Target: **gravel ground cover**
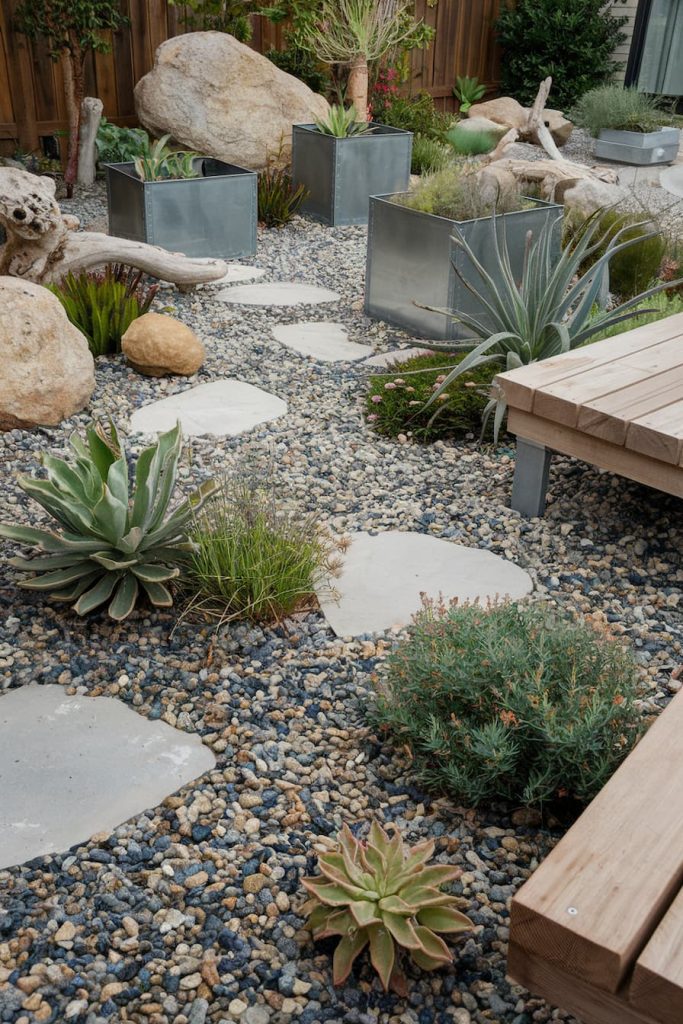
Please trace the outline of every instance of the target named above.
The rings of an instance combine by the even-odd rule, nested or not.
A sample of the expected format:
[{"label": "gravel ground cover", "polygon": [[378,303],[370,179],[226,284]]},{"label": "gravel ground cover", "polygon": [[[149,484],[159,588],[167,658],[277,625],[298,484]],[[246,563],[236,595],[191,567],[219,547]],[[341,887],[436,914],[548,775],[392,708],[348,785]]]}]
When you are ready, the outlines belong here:
[{"label": "gravel ground cover", "polygon": [[[368,728],[362,712],[392,637],[335,638],[319,613],[303,614],[272,630],[234,623],[220,631],[166,614],[137,613],[121,626],[95,616],[85,622],[16,590],[12,569],[1,567],[0,678],[5,689],[35,681],[62,684],[67,692],[114,695],[141,714],[199,734],[218,758],[215,770],[138,817],[73,849],[0,872],[0,1022],[39,1022],[185,1024],[269,1024],[335,1022],[354,1024],[519,1024],[568,1019],[504,980],[509,899],[554,843],[560,831],[521,807],[474,812],[422,792],[411,782],[409,758],[386,745]],[[5,433],[0,439],[3,466],[2,519],[35,518],[12,479],[15,470],[31,471],[39,450],[63,451],[68,433],[95,415],[114,416],[125,430],[130,413],[142,404],[206,381],[235,375],[288,401],[289,415],[239,438],[191,438],[182,469],[181,485],[251,461],[272,463],[283,501],[314,510],[333,531],[412,529],[510,557],[533,575],[539,595],[606,622],[627,635],[640,653],[648,682],[642,710],[663,704],[681,685],[672,675],[683,645],[680,501],[565,458],[554,459],[546,518],[527,522],[508,507],[515,451],[509,438],[495,450],[469,442],[423,446],[380,439],[362,421],[363,365],[314,362],[280,346],[269,333],[272,325],[327,318],[346,325],[350,339],[382,351],[412,339],[364,317],[362,308],[365,232],[362,228],[323,228],[299,219],[284,230],[260,233],[256,264],[268,271],[264,280],[299,280],[338,290],[342,301],[313,307],[268,308],[229,306],[215,301],[211,287],[186,294],[164,289],[160,300],[197,331],[208,348],[207,361],[195,380],[142,378],[117,358],[99,360],[92,407],[60,429]],[[340,990],[331,987],[329,946],[312,944],[298,910],[303,899],[299,878],[313,870],[315,837],[334,834],[343,821],[360,830],[372,819],[396,823],[409,843],[436,836],[438,859],[463,866],[455,888],[477,928],[459,945],[453,970],[412,975],[410,997],[385,996],[365,963]],[[103,217],[103,192],[98,188],[64,206],[94,224]]]}]

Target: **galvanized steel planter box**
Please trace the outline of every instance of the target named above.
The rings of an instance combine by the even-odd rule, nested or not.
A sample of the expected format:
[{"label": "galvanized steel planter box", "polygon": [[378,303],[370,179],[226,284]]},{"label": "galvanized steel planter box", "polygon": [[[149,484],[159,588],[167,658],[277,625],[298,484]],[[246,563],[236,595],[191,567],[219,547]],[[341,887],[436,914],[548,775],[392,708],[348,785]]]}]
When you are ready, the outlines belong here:
[{"label": "galvanized steel planter box", "polygon": [[674,162],[678,153],[680,138],[680,130],[674,127],[664,127],[648,133],[620,130],[602,130],[594,146],[594,155],[599,158],[635,165],[648,165]]},{"label": "galvanized steel planter box", "polygon": [[306,186],[310,195],[302,206],[302,212],[332,226],[339,225],[366,224],[368,220],[369,196],[403,191],[408,187],[412,152],[412,133],[373,122],[375,130],[356,136],[339,138],[321,133],[314,125],[294,125],[292,141],[292,171],[294,182]]},{"label": "galvanized steel planter box", "polygon": [[[393,201],[396,196],[373,196],[370,201],[370,213],[366,269],[365,310],[368,315],[405,329],[419,337],[446,340],[466,337],[466,332],[448,317],[420,308],[416,303],[467,312],[485,322],[481,309],[455,273],[451,261],[476,286],[481,283],[466,254],[450,240],[456,224],[487,271],[495,276],[497,263],[493,249],[493,217],[460,222],[414,210]],[[505,235],[515,276],[521,277],[527,232],[539,233],[548,219],[557,220],[557,251],[560,251],[562,206],[533,199],[534,208],[501,215],[496,218],[499,239]]]},{"label": "galvanized steel planter box", "polygon": [[254,172],[210,158],[200,158],[201,174],[197,178],[142,181],[136,174],[133,163],[106,164],[106,172],[110,234],[154,245],[192,257],[211,257],[228,258],[252,255],[256,248],[257,201],[257,176]]}]

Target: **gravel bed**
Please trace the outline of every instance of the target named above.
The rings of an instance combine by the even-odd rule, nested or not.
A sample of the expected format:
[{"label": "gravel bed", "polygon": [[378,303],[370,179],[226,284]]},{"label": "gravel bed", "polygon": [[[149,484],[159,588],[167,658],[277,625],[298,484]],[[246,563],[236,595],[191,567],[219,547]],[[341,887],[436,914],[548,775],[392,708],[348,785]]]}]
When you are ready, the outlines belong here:
[{"label": "gravel bed", "polygon": [[[200,735],[217,756],[216,770],[107,835],[95,836],[86,844],[0,872],[0,1022],[72,1022],[83,1024],[129,1021],[153,1024],[268,1024],[338,1022],[353,1024],[519,1024],[568,1019],[504,979],[510,898],[558,837],[531,812],[518,808],[473,812],[422,792],[412,783],[409,762],[369,730],[362,713],[391,638],[336,639],[319,613],[305,614],[271,630],[233,624],[218,633],[166,614],[138,613],[120,626],[96,616],[84,622],[15,588],[13,570],[1,566],[0,680],[5,689],[33,681],[62,684],[67,692],[114,695],[143,715]],[[238,438],[193,438],[181,470],[182,484],[252,462],[272,462],[283,500],[313,511],[334,531],[413,529],[511,557],[533,575],[539,594],[625,632],[639,653],[647,680],[643,710],[662,704],[681,686],[670,674],[681,657],[681,502],[569,459],[554,459],[547,516],[530,522],[508,508],[515,447],[483,448],[472,441],[421,446],[378,438],[362,422],[363,369],[356,364],[318,364],[292,353],[271,339],[271,324],[320,319],[343,321],[351,339],[383,350],[413,340],[362,315],[365,229],[327,229],[299,219],[285,230],[260,233],[257,259],[270,279],[294,279],[331,287],[342,295],[340,303],[278,310],[224,305],[207,286],[187,295],[168,288],[160,296],[207,344],[207,361],[195,380],[141,378],[117,358],[100,360],[91,410],[56,430],[13,431],[0,436],[5,485],[0,496],[2,519],[38,518],[13,482],[15,470],[30,471],[40,450],[63,451],[68,434],[94,415],[115,417],[123,428],[138,405],[221,376],[236,376],[288,400],[289,416]],[[456,888],[476,927],[459,945],[453,969],[413,975],[408,999],[383,994],[365,962],[339,990],[330,983],[331,944],[312,944],[300,913],[300,875],[313,870],[315,837],[333,834],[344,821],[361,828],[372,819],[396,823],[410,843],[434,835],[438,859],[463,866]],[[103,215],[103,192],[98,188],[63,206],[95,224]]]}]

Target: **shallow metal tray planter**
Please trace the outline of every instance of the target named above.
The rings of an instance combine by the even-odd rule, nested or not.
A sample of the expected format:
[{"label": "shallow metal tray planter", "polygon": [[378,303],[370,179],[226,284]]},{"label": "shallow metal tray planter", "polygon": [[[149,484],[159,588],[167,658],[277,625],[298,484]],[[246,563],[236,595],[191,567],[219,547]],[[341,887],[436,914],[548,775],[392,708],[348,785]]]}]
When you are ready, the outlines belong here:
[{"label": "shallow metal tray planter", "polygon": [[[495,276],[497,266],[493,246],[493,217],[458,222],[412,209],[395,201],[400,195],[371,197],[366,269],[365,314],[399,327],[419,337],[453,341],[467,334],[449,317],[421,308],[415,303],[467,312],[485,322],[481,308],[453,269],[453,260],[461,273],[477,287],[480,280],[466,254],[450,240],[456,224],[487,271]],[[498,237],[502,240],[504,233],[516,277],[521,277],[527,232],[537,235],[549,219],[556,221],[558,256],[560,251],[562,205],[531,199],[535,207],[496,216]]]},{"label": "shallow metal tray planter", "polygon": [[617,162],[644,166],[674,162],[678,153],[680,138],[680,129],[673,127],[664,127],[652,132],[640,132],[611,129],[602,130],[595,142],[594,155],[599,158]]},{"label": "shallow metal tray planter", "polygon": [[314,124],[294,125],[292,139],[292,171],[294,182],[305,186],[310,193],[301,208],[303,213],[332,226],[368,223],[369,196],[403,191],[408,187],[412,152],[412,133],[372,122],[374,130],[357,136],[338,138],[320,132]]},{"label": "shallow metal tray planter", "polygon": [[133,162],[106,164],[109,225],[109,234],[151,244],[192,257],[234,258],[252,255],[256,249],[257,203],[257,176],[255,172],[217,160],[201,157],[195,163],[201,175],[195,178],[143,181],[136,175]]}]

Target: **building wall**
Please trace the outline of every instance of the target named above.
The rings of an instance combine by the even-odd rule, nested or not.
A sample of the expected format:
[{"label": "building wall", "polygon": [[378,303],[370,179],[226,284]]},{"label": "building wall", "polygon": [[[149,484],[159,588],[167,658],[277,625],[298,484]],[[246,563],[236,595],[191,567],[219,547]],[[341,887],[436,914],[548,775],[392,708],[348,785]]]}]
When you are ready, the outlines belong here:
[{"label": "building wall", "polygon": [[620,18],[625,16],[629,19],[628,23],[623,26],[623,31],[627,38],[614,52],[615,58],[622,62],[622,68],[616,77],[616,81],[623,82],[632,39],[634,26],[638,5],[638,0],[611,0],[609,5],[614,16]]}]

